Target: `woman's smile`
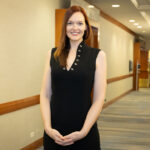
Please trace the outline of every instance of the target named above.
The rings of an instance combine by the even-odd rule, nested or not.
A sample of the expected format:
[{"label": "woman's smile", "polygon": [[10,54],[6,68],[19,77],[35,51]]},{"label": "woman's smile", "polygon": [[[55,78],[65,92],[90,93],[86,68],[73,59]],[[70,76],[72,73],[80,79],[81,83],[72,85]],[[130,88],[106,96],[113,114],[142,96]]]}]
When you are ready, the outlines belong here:
[{"label": "woman's smile", "polygon": [[66,29],[66,33],[68,37],[71,41],[82,41],[84,33],[85,33],[86,28],[85,19],[82,13],[81,12],[77,12],[73,14],[69,19],[67,23]]},{"label": "woman's smile", "polygon": [[79,35],[81,33],[79,32],[71,32],[72,35],[75,36]]}]

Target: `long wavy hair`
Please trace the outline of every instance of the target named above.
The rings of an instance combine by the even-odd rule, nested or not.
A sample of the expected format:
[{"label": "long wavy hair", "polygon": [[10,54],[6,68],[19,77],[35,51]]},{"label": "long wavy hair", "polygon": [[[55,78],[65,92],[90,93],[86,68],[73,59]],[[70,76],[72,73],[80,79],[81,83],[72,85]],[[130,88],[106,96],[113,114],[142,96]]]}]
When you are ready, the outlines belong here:
[{"label": "long wavy hair", "polygon": [[60,39],[59,44],[54,54],[54,58],[59,61],[59,63],[60,65],[65,67],[66,66],[66,62],[70,47],[70,42],[68,36],[67,38],[66,29],[67,23],[70,17],[76,12],[81,12],[83,15],[85,19],[85,23],[87,27],[87,28],[84,33],[83,38],[83,40],[87,40],[91,35],[92,32],[91,27],[89,23],[88,17],[87,16],[83,8],[79,6],[72,6],[68,8],[65,14],[63,21]]}]

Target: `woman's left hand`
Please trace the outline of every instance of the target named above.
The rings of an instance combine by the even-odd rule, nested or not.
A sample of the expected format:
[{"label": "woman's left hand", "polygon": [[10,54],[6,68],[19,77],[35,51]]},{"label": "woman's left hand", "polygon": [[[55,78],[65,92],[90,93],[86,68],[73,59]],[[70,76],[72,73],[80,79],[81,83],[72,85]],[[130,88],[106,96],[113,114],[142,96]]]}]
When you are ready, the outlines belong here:
[{"label": "woman's left hand", "polygon": [[67,139],[68,138],[72,139],[73,143],[74,142],[81,139],[85,137],[83,133],[81,131],[77,131],[73,132],[63,137]]}]

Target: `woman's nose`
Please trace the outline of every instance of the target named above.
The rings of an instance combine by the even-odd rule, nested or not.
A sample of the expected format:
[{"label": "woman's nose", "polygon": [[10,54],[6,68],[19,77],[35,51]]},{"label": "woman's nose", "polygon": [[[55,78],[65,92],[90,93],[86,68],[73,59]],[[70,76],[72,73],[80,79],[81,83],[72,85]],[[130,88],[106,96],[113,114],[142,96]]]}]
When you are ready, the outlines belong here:
[{"label": "woman's nose", "polygon": [[77,29],[78,27],[76,23],[73,24],[73,29]]}]

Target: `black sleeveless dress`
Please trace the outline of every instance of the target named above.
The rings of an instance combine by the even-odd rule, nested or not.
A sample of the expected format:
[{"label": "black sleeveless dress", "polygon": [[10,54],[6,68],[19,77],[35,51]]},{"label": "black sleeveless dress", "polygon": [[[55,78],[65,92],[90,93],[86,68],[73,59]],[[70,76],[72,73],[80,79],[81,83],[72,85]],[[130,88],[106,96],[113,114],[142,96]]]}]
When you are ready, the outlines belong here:
[{"label": "black sleeveless dress", "polygon": [[[83,40],[79,45],[76,53],[76,57],[69,71],[65,67],[61,67],[57,61],[55,61],[54,56],[55,48],[52,49],[51,57],[50,61],[51,71],[51,84],[52,92],[50,104],[51,114],[51,123],[53,128],[59,131],[62,135],[66,135],[72,132],[81,130],[83,126],[86,116],[92,104],[91,101],[91,92],[93,87],[95,70],[96,64],[96,58],[100,50],[95,48],[88,47]],[[45,150],[100,150],[100,138],[97,125],[97,121],[95,123],[87,135],[87,136],[82,139],[77,141],[73,144],[68,146],[62,146],[55,143],[53,139],[52,139],[44,132],[43,144]]]}]

